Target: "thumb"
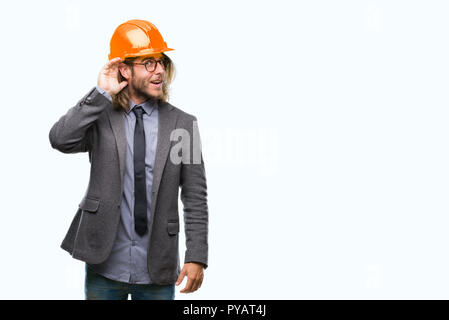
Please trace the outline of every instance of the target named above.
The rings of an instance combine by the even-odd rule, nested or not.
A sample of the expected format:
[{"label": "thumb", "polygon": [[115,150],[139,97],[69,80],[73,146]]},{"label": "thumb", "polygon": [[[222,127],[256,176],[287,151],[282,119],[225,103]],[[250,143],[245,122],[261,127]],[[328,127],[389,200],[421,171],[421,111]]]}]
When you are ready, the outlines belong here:
[{"label": "thumb", "polygon": [[179,276],[178,277],[176,284],[177,285],[179,285],[183,280],[186,274],[186,270],[187,269],[183,268]]},{"label": "thumb", "polygon": [[119,84],[120,88],[120,92],[124,87],[126,87],[128,83],[127,81],[123,81]]}]

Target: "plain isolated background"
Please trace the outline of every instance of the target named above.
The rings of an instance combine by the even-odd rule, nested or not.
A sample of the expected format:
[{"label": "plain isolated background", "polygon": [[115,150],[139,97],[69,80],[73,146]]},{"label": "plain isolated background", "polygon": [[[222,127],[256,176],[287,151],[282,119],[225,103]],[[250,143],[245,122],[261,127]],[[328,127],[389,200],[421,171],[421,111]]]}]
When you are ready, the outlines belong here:
[{"label": "plain isolated background", "polygon": [[[448,218],[449,164],[448,140],[449,4],[445,1],[168,1],[30,1],[3,2],[0,13],[2,75],[1,166],[2,221],[0,225],[1,278],[0,299],[83,299],[84,265],[59,248],[89,182],[88,154],[65,155],[51,148],[48,138],[49,128],[95,85],[99,70],[106,63],[110,38],[117,25],[132,18],[148,19],[158,27],[173,52],[168,53],[179,71],[172,87],[171,104],[197,116],[201,135],[208,182],[210,219],[209,264],[201,289],[193,294],[179,294],[186,282],[176,289],[176,299],[332,299],[449,298]],[[184,258],[184,234],[181,228],[180,253]]]}]

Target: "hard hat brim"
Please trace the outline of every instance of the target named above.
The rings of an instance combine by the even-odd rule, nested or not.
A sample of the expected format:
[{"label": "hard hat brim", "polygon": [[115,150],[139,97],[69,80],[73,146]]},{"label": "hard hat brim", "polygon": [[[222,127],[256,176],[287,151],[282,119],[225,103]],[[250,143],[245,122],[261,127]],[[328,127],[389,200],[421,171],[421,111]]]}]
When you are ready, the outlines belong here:
[{"label": "hard hat brim", "polygon": [[[130,54],[125,53],[125,54],[119,57],[123,60],[127,58],[137,57],[141,57],[153,55],[159,53],[170,51],[171,51],[175,50],[171,48],[165,48],[161,49],[146,49],[142,50],[137,53],[128,53]],[[116,58],[114,55],[114,57],[109,54],[108,56],[109,60],[113,60],[111,59]]]}]

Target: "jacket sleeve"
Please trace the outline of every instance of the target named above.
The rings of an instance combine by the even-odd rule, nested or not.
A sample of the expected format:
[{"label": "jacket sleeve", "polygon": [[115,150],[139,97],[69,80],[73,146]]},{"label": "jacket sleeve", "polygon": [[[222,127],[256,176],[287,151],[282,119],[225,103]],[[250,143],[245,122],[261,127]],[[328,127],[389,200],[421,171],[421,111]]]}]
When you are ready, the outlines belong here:
[{"label": "jacket sleeve", "polygon": [[186,241],[185,263],[190,262],[198,262],[203,264],[205,269],[208,267],[208,216],[207,193],[207,188],[204,163],[201,150],[201,145],[197,123],[197,119],[193,116],[193,120],[188,121],[187,130],[190,135],[190,155],[186,161],[182,160],[180,185],[181,187],[181,199],[184,209],[184,221]]},{"label": "jacket sleeve", "polygon": [[94,87],[73,107],[54,124],[49,133],[49,139],[52,147],[64,153],[74,153],[90,151],[92,143],[92,129],[94,123],[105,109],[107,107],[111,105],[110,101]]}]

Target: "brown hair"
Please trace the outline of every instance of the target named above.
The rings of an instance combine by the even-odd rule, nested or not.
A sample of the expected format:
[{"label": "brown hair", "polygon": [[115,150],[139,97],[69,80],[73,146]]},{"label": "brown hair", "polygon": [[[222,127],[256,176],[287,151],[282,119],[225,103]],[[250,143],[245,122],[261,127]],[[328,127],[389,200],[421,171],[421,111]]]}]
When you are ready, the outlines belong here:
[{"label": "brown hair", "polygon": [[[168,103],[169,95],[169,88],[174,78],[175,74],[175,68],[174,64],[170,58],[166,54],[162,53],[164,61],[165,71],[164,79],[162,87],[162,97],[157,99]],[[115,95],[112,95],[112,104],[114,109],[118,110],[122,108],[128,111],[129,107],[129,99],[128,86],[127,86]],[[134,61],[140,57],[133,57],[131,58],[126,58],[124,62],[125,64]],[[119,71],[117,76],[119,83],[126,80]]]}]

